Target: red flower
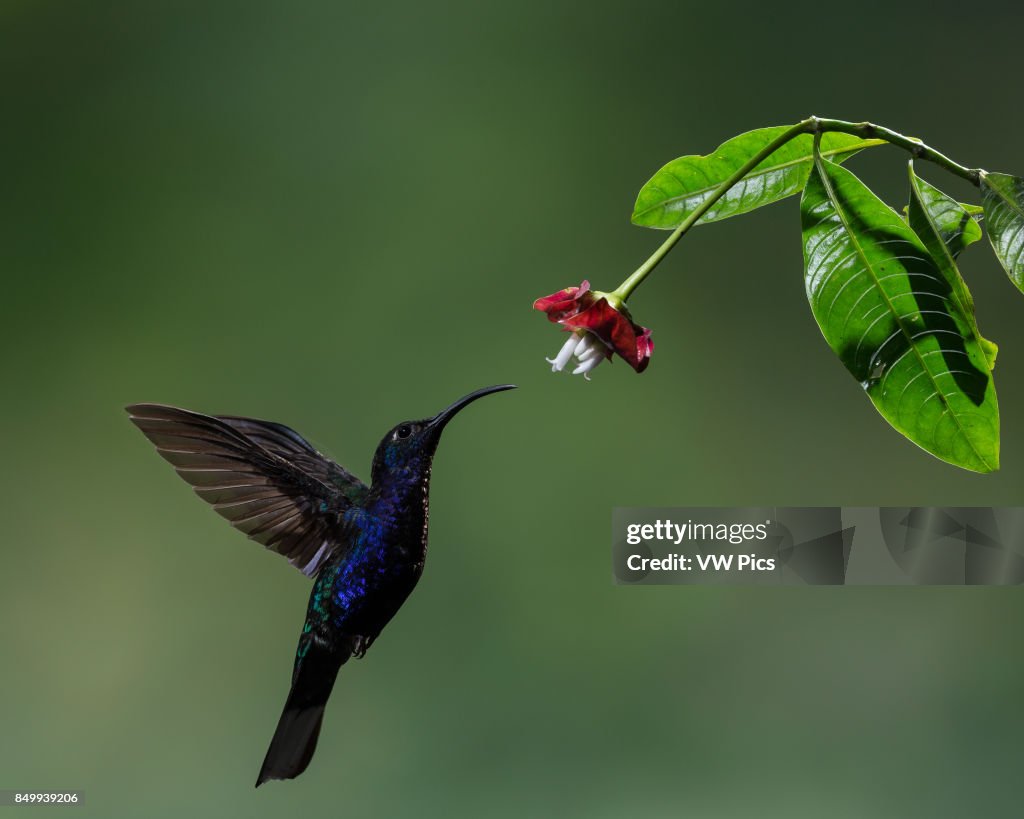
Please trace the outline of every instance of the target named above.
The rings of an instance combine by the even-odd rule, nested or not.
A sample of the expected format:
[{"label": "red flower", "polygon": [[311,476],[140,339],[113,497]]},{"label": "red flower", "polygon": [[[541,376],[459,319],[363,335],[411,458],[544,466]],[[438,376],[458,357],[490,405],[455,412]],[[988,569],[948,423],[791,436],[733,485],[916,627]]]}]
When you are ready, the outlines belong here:
[{"label": "red flower", "polygon": [[554,371],[561,371],[575,354],[579,364],[572,372],[589,378],[588,373],[614,353],[625,359],[638,374],[646,368],[654,348],[650,330],[634,323],[622,300],[613,295],[590,290],[589,282],[584,280],[579,287],[570,287],[535,301],[534,308],[546,312],[550,321],[560,324],[572,333],[556,357],[548,360]]}]

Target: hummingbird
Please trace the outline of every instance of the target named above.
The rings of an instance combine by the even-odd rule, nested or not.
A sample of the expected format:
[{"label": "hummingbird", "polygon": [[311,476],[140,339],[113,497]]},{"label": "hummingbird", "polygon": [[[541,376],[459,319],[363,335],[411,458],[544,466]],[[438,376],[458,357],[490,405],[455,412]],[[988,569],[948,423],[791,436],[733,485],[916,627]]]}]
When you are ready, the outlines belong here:
[{"label": "hummingbird", "polygon": [[208,415],[167,405],[143,403],[127,406],[128,416],[194,491],[237,529],[283,557],[314,581],[294,661],[290,691],[255,784],[297,777],[307,768],[315,750],[325,709],[340,667],[353,657],[361,659],[416,586],[423,570],[427,544],[431,466],[443,429],[458,412],[481,397],[515,387],[500,385],[473,391],[431,418],[401,422],[385,434],[373,456],[370,486],[321,453],[293,429],[278,423],[227,415]]}]

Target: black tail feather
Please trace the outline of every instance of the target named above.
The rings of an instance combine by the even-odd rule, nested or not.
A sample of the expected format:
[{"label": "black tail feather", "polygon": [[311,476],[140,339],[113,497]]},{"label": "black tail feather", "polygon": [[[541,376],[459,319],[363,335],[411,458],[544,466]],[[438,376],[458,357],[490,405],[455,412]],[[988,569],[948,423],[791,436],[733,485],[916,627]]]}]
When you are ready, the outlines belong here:
[{"label": "black tail feather", "polygon": [[326,704],[340,667],[348,659],[349,653],[338,654],[311,641],[306,654],[297,662],[290,692],[256,782],[256,788],[268,780],[293,779],[305,771],[315,751]]},{"label": "black tail feather", "polygon": [[260,771],[256,787],[269,780],[295,778],[307,768],[315,750],[322,722],[325,704],[306,708],[292,708],[286,707],[281,717]]}]

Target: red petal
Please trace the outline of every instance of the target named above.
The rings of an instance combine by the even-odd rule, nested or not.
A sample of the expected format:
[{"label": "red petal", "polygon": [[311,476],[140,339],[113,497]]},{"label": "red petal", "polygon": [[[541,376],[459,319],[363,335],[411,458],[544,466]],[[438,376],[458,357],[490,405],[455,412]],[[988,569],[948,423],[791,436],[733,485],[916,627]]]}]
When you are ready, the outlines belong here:
[{"label": "red petal", "polygon": [[581,329],[590,331],[638,372],[642,372],[646,367],[653,349],[650,330],[634,324],[628,316],[616,310],[602,297],[574,315],[562,319],[560,323],[573,330]]},{"label": "red petal", "polygon": [[592,300],[589,291],[590,286],[588,281],[584,280],[579,287],[569,287],[548,296],[537,299],[534,303],[533,308],[546,312],[550,321],[558,322],[586,307]]},{"label": "red petal", "polygon": [[654,344],[651,338],[651,331],[647,328],[641,328],[642,332],[637,339],[637,348],[638,364],[635,368],[638,373],[643,371],[648,364],[654,349]]}]

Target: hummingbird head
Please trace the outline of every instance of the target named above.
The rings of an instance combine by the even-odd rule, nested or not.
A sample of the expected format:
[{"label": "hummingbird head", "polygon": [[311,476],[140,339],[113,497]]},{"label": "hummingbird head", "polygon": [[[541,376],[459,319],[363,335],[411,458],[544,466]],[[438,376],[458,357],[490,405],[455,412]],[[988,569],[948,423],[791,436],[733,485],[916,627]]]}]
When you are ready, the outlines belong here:
[{"label": "hummingbird head", "polygon": [[443,430],[449,421],[460,411],[474,401],[486,395],[515,388],[515,385],[498,385],[477,390],[463,397],[431,418],[426,419],[405,421],[392,428],[384,437],[378,447],[373,460],[372,479],[375,484],[386,474],[393,474],[397,472],[411,472],[415,476],[428,471]]}]

